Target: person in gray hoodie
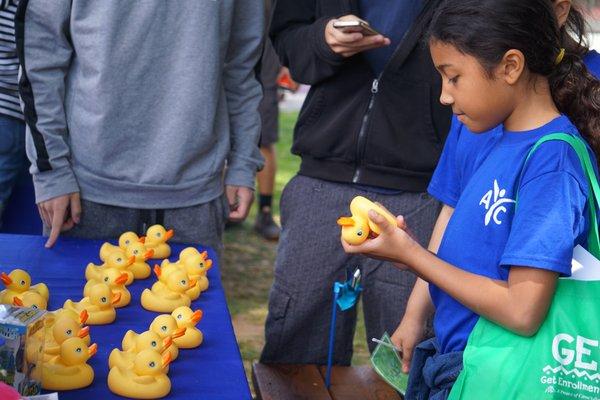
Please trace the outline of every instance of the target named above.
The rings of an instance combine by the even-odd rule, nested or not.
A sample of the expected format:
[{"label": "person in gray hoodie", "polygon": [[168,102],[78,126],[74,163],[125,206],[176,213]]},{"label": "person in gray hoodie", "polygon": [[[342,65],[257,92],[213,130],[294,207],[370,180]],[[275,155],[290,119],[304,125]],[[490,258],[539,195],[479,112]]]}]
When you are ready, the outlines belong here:
[{"label": "person in gray hoodie", "polygon": [[242,0],[170,0],[125,1],[117,0],[22,0],[16,18],[17,47],[21,64],[20,90],[27,126],[27,152],[31,161],[37,204],[49,238],[46,247],[53,246],[61,231],[74,236],[90,238],[113,238],[128,230],[142,231],[157,222],[175,230],[175,239],[220,248],[223,225],[228,212],[230,220],[244,220],[252,201],[255,173],[263,165],[259,150],[260,118],[257,109],[261,96],[261,89],[254,72],[260,53],[264,19],[263,2]]}]

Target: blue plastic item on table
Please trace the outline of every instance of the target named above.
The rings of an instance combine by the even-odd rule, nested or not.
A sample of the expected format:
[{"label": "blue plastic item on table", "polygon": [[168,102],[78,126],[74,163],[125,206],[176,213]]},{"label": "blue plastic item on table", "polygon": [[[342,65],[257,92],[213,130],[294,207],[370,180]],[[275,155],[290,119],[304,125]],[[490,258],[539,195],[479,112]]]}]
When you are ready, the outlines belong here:
[{"label": "blue plastic item on table", "polygon": [[[192,303],[191,309],[202,309],[204,316],[197,326],[204,334],[204,341],[199,348],[187,350],[181,349],[179,357],[170,364],[169,377],[172,383],[172,389],[167,399],[250,399],[251,397],[220,279],[218,261],[212,249],[199,247],[200,251],[207,250],[214,266],[208,271],[209,289],[201,294],[200,298]],[[49,310],[61,308],[66,299],[81,300],[85,283],[84,270],[88,262],[101,263],[98,254],[102,242],[61,237],[53,249],[44,249],[45,238],[38,236],[0,234],[0,271],[9,271],[15,268],[22,268],[30,273],[34,281],[47,283],[50,291]],[[130,329],[138,333],[147,330],[152,320],[160,314],[144,310],[140,304],[140,295],[143,289],[151,286],[156,279],[154,275],[147,279],[135,281],[129,288],[133,298],[129,306],[118,309],[116,321],[111,325],[90,326],[91,341],[98,344],[98,353],[88,361],[95,371],[95,378],[92,385],[84,389],[60,392],[59,398],[63,400],[76,399],[123,399],[110,392],[107,385],[108,357],[113,348],[120,348],[123,335]],[[184,245],[172,244],[172,260],[176,260]],[[151,267],[162,260],[149,260]]]}]

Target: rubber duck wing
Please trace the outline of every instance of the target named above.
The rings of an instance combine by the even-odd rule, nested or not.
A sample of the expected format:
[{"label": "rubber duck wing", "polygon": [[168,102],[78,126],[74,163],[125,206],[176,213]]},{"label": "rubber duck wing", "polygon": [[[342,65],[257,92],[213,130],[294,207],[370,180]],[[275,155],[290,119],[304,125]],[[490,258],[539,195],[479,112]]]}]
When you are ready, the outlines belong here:
[{"label": "rubber duck wing", "polygon": [[30,290],[34,291],[41,295],[47,301],[49,297],[49,290],[46,284],[42,283],[39,283],[30,287]]}]

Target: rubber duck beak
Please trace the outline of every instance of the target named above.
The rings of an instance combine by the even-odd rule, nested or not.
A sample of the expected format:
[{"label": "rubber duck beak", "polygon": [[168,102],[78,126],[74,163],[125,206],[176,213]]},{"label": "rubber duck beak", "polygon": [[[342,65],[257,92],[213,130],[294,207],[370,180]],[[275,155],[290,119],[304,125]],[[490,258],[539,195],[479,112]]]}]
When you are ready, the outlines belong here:
[{"label": "rubber duck beak", "polygon": [[147,260],[151,258],[154,254],[154,249],[149,249],[144,255],[144,260]]},{"label": "rubber duck beak", "polygon": [[208,256],[208,254],[206,250],[204,251],[200,254],[200,255],[203,260],[206,260]]},{"label": "rubber duck beak", "polygon": [[354,226],[355,224],[355,222],[353,218],[349,217],[341,217],[337,220],[337,224],[343,227],[346,226]]},{"label": "rubber duck beak", "polygon": [[146,237],[144,236],[140,236],[142,237],[139,237],[138,241],[141,243],[145,243]]},{"label": "rubber duck beak", "polygon": [[212,268],[213,264],[213,261],[209,259],[205,261],[206,268],[207,270],[211,268]]},{"label": "rubber duck beak", "polygon": [[194,324],[194,325],[198,323],[202,318],[203,314],[202,310],[198,310],[194,311],[190,318],[190,322]]},{"label": "rubber duck beak", "polygon": [[126,265],[127,267],[133,265],[135,261],[135,256],[132,256],[128,258],[127,265]]},{"label": "rubber duck beak", "polygon": [[17,306],[22,307],[24,306],[24,302],[23,304],[22,300],[15,296],[13,299],[13,305]]},{"label": "rubber duck beak", "polygon": [[98,347],[96,343],[91,344],[88,349],[89,358],[90,358],[96,354],[97,352]]},{"label": "rubber duck beak", "polygon": [[160,266],[159,265],[155,265],[153,270],[157,278],[160,278],[161,274],[162,271]]},{"label": "rubber duck beak", "polygon": [[119,302],[121,298],[121,293],[119,292],[113,294],[111,302],[113,305]]},{"label": "rubber duck beak", "polygon": [[114,283],[118,285],[122,285],[125,284],[128,278],[128,276],[126,273],[122,273],[120,276],[115,279]]},{"label": "rubber duck beak", "polygon": [[161,350],[161,353],[165,351],[170,347],[173,342],[173,338],[171,336],[167,336],[163,341],[163,346]]},{"label": "rubber duck beak", "polygon": [[12,279],[4,272],[3,271],[0,275],[0,279],[3,283],[3,284],[7,286],[11,284],[12,284]]},{"label": "rubber duck beak", "polygon": [[182,327],[175,330],[172,335],[171,335],[173,339],[176,338],[182,337],[185,333],[186,329],[186,327]]},{"label": "rubber duck beak", "polygon": [[194,279],[190,279],[188,283],[190,289],[196,286],[197,282],[198,281]]},{"label": "rubber duck beak", "polygon": [[79,315],[79,321],[82,325],[86,323],[89,317],[89,315],[86,309],[85,309],[81,311]]},{"label": "rubber duck beak", "polygon": [[89,326],[85,326],[81,328],[77,336],[82,339],[89,335],[90,328]]},{"label": "rubber duck beak", "polygon": [[164,239],[166,241],[172,238],[174,234],[174,230],[173,229],[169,229],[165,234]]},{"label": "rubber duck beak", "polygon": [[170,352],[167,352],[163,354],[162,359],[162,368],[165,369],[170,363],[172,361],[172,357]]}]

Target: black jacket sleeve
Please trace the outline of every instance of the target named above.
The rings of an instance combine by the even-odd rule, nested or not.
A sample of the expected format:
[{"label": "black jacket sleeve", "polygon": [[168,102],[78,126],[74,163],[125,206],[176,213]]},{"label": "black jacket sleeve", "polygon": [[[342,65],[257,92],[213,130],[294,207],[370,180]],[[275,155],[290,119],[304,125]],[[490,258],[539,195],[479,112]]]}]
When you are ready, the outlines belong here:
[{"label": "black jacket sleeve", "polygon": [[277,0],[274,5],[272,15],[270,34],[275,49],[283,65],[288,67],[294,80],[306,84],[313,85],[335,74],[343,63],[345,58],[335,53],[325,41],[325,28],[328,22],[332,17],[326,17],[316,18],[316,0]]}]

